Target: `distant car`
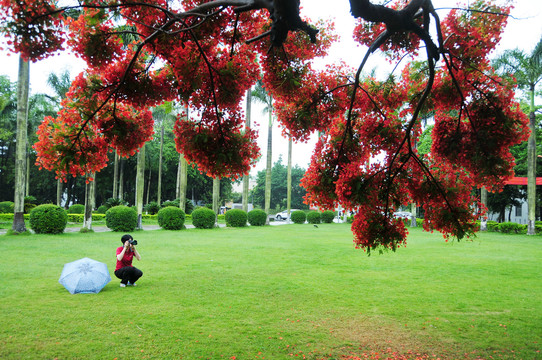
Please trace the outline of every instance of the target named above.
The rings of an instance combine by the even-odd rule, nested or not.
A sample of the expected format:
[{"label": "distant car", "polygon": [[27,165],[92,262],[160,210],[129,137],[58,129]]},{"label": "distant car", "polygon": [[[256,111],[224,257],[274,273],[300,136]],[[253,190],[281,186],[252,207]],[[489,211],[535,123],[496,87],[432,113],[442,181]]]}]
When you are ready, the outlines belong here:
[{"label": "distant car", "polygon": [[403,219],[410,219],[411,217],[411,213],[409,212],[403,211],[399,211],[401,212],[395,212],[394,214],[394,218]]},{"label": "distant car", "polygon": [[[275,216],[275,220],[280,221],[289,219],[288,218],[288,214],[287,210],[281,212],[276,214]],[[298,211],[298,209],[291,209],[290,212],[290,216],[294,211]]]}]

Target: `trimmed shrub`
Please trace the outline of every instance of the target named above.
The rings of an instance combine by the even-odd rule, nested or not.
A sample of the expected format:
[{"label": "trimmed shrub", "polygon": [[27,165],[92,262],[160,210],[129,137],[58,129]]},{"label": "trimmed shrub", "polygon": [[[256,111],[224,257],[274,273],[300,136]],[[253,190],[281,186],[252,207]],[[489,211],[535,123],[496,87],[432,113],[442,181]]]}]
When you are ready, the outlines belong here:
[{"label": "trimmed shrub", "polygon": [[68,209],[68,213],[71,214],[84,214],[85,208],[85,206],[81,204],[73,204],[75,205],[71,205]]},{"label": "trimmed shrub", "polygon": [[247,217],[248,221],[251,226],[264,226],[266,223],[266,219],[267,215],[266,215],[265,211],[264,211],[260,209],[255,209],[248,212]]},{"label": "trimmed shrub", "polygon": [[502,233],[511,234],[522,234],[520,233],[526,232],[527,227],[528,226],[519,224],[512,222],[503,222],[498,225],[498,231]]},{"label": "trimmed shrub", "polygon": [[333,211],[329,210],[325,210],[321,215],[321,221],[324,223],[332,223],[334,218],[335,218],[335,214]]},{"label": "trimmed shrub", "polygon": [[291,213],[291,219],[294,223],[298,224],[302,224],[305,223],[306,219],[306,215],[304,211],[299,210]]},{"label": "trimmed shrub", "polygon": [[109,208],[105,205],[101,205],[101,207],[100,205],[96,211],[96,213],[101,214],[105,214],[108,209]]},{"label": "trimmed shrub", "polygon": [[319,212],[317,211],[310,211],[307,215],[307,222],[311,224],[320,224],[321,220],[321,216]]},{"label": "trimmed shrub", "polygon": [[[84,214],[73,214],[67,213],[68,218],[68,222],[73,223],[83,223],[84,221]],[[92,216],[92,220],[95,221],[99,221],[104,219],[105,218],[105,214],[94,214],[93,212]]]},{"label": "trimmed shrub", "polygon": [[487,231],[493,232],[497,232],[498,231],[499,223],[495,221],[487,221]]},{"label": "trimmed shrub", "polygon": [[247,221],[248,217],[246,212],[240,209],[231,209],[226,212],[225,215],[226,226],[231,227],[243,227],[247,225]]},{"label": "trimmed shrub", "polygon": [[30,214],[30,226],[33,231],[38,234],[59,234],[63,232],[67,224],[67,212],[62,208],[52,204],[45,204],[35,207]]},{"label": "trimmed shrub", "polygon": [[13,214],[14,212],[14,203],[11,201],[2,201],[4,202],[0,202],[0,213],[9,213]]},{"label": "trimmed shrub", "polygon": [[167,207],[160,209],[157,216],[158,223],[161,228],[168,230],[180,230],[184,228],[185,214],[183,210],[178,207],[171,206],[167,206]]},{"label": "trimmed shrub", "polygon": [[205,207],[201,207],[196,209],[192,213],[192,224],[197,228],[209,229],[214,227],[216,215],[213,210]]},{"label": "trimmed shrub", "polygon": [[123,205],[119,205],[111,208],[106,212],[105,216],[106,222],[106,226],[113,231],[126,232],[130,232],[134,230],[137,226],[137,212],[133,209],[129,207]]},{"label": "trimmed shrub", "polygon": [[144,211],[151,215],[157,214],[161,208],[159,204],[157,202],[153,201],[151,202],[150,202],[144,206]]}]

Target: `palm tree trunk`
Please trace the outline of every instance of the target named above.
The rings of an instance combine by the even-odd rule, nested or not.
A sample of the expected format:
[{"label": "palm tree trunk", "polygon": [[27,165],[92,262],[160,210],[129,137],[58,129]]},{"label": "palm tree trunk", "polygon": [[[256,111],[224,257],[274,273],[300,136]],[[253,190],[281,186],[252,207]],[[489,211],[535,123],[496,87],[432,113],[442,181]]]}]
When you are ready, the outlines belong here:
[{"label": "palm tree trunk", "polygon": [[220,178],[216,177],[217,178],[213,178],[213,210],[215,213],[215,227],[218,227],[218,219],[219,207],[220,187]]},{"label": "palm tree trunk", "polygon": [[119,157],[120,168],[119,172],[119,176],[118,195],[118,199],[122,201],[123,200],[124,190],[124,169],[125,161],[124,159]]},{"label": "palm tree trunk", "polygon": [[265,191],[265,206],[266,220],[266,224],[269,224],[270,201],[271,193],[271,183],[272,161],[272,108],[270,108],[269,111],[268,135],[267,148],[267,161],[266,168]]},{"label": "palm tree trunk", "polygon": [[148,183],[147,187],[146,198],[145,204],[147,204],[149,203],[149,199],[151,183],[151,176],[152,172],[150,168],[149,169]]},{"label": "palm tree trunk", "polygon": [[19,67],[17,89],[17,124],[16,147],[15,178],[14,209],[14,218],[12,228],[13,232],[25,232],[26,228],[24,220],[24,202],[25,176],[27,133],[29,85],[29,63],[25,61],[20,56],[19,61]]},{"label": "palm tree trunk", "polygon": [[536,129],[535,108],[534,104],[535,88],[533,84],[530,90],[530,101],[529,128],[531,132],[528,141],[528,181],[527,186],[528,208],[528,224],[527,235],[535,235],[536,198],[536,157],[537,159],[536,150]]},{"label": "palm tree trunk", "polygon": [[161,132],[160,148],[159,157],[158,179],[157,188],[157,202],[159,206],[161,203],[161,197],[162,177],[162,162],[163,162],[162,158],[163,154],[164,134],[164,121],[162,121]]},{"label": "palm tree trunk", "polygon": [[416,216],[417,210],[417,205],[414,201],[412,204],[411,202],[411,227],[417,227],[417,220]]},{"label": "palm tree trunk", "polygon": [[92,173],[90,177],[94,179],[86,184],[85,195],[85,212],[84,217],[83,228],[90,230],[92,229],[92,212],[95,206],[95,200],[96,178],[95,179],[96,173]]},{"label": "palm tree trunk", "polygon": [[118,198],[118,183],[119,163],[119,156],[117,152],[115,150],[114,159],[114,164],[113,183],[113,191],[112,198]]},{"label": "palm tree trunk", "polygon": [[180,164],[180,168],[179,191],[179,206],[181,210],[186,211],[186,204],[187,182],[187,165],[188,165],[187,161],[183,155],[181,154]]},{"label": "palm tree trunk", "polygon": [[27,146],[26,155],[27,153],[26,160],[26,173],[25,180],[26,178],[25,185],[25,196],[29,196],[30,194],[30,158],[28,150],[29,148],[28,144],[27,142]]},{"label": "palm tree trunk", "polygon": [[137,223],[137,229],[142,230],[142,216],[143,204],[144,182],[145,160],[145,145],[143,145],[139,151],[137,157],[137,163],[136,186],[136,206],[138,218]]},{"label": "palm tree trunk", "polygon": [[[243,182],[242,203],[242,207],[243,211],[248,212],[248,205],[249,183],[250,175],[246,173],[243,177]],[[251,124],[251,111],[252,93],[252,89],[248,89],[247,92],[246,117],[245,128],[250,130]]]},{"label": "palm tree trunk", "polygon": [[57,181],[57,195],[56,202],[57,206],[61,206],[62,195],[63,187],[62,182],[59,178]]},{"label": "palm tree trunk", "polygon": [[292,150],[293,144],[292,139],[293,138],[289,137],[288,148],[288,155],[287,176],[287,209],[288,223],[290,223],[291,198],[292,184],[292,178],[291,174],[292,168]]},{"label": "palm tree trunk", "polygon": [[[487,208],[487,199],[488,193],[486,188],[482,186],[481,191],[481,204],[485,207]],[[482,217],[480,227],[480,231],[487,231],[487,215]]]}]

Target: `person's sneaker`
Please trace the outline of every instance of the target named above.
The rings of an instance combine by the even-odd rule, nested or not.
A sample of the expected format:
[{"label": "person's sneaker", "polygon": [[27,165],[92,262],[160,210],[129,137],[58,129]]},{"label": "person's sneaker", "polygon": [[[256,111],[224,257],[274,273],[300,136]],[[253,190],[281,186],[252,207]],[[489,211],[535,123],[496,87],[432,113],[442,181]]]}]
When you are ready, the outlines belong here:
[{"label": "person's sneaker", "polygon": [[120,287],[122,288],[126,287],[126,284],[122,283],[120,283]]},{"label": "person's sneaker", "polygon": [[135,283],[128,282],[128,284],[126,285],[131,286],[137,286],[137,284]]}]

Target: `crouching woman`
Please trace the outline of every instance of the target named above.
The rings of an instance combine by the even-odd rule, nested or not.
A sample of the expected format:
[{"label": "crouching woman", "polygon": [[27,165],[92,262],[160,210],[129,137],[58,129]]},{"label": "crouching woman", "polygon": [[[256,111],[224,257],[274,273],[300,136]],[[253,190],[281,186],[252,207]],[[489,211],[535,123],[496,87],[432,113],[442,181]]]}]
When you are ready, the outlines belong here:
[{"label": "crouching woman", "polygon": [[121,239],[123,246],[117,248],[116,253],[117,260],[114,275],[121,280],[120,287],[132,286],[136,286],[136,282],[143,274],[143,272],[132,265],[132,262],[134,257],[139,261],[141,257],[136,248],[137,243],[131,235],[125,234]]}]

